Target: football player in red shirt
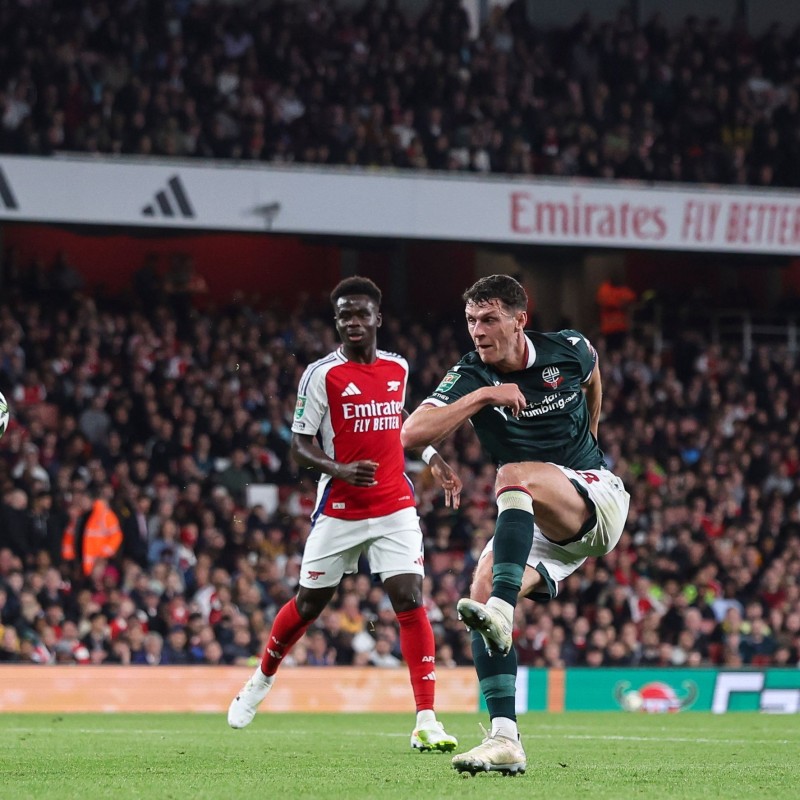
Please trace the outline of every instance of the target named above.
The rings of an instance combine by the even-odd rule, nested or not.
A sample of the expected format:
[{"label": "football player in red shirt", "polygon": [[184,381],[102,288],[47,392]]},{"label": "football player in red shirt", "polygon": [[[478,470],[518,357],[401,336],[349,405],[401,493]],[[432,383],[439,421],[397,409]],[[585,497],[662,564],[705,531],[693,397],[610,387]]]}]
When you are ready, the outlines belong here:
[{"label": "football player in red shirt", "polygon": [[[341,348],[309,365],[301,379],[292,431],[292,452],[299,465],[321,471],[311,532],[305,545],[298,594],[280,609],[273,624],[261,664],[229,706],[228,721],[233,728],[243,728],[253,720],[258,706],[272,687],[279,664],[333,597],[344,574],[356,572],[359,556],[366,553],[372,572],[380,576],[399,622],[401,651],[408,666],[418,714],[410,745],[421,751],[452,751],[458,741],[446,732],[434,714],[435,648],[433,632],[422,602],[423,557],[422,538],[411,481],[404,473],[405,454],[400,440],[408,371],[404,357],[377,349],[377,330],[381,323],[381,291],[369,278],[353,277],[341,281],[331,294]],[[457,475],[431,446],[421,453],[445,493],[446,503],[457,509],[462,485]]]}]

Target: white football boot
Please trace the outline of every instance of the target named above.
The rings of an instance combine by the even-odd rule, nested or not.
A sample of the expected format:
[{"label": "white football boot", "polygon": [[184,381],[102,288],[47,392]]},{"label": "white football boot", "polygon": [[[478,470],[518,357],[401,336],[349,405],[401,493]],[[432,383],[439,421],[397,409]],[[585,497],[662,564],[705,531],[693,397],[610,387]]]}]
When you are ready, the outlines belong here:
[{"label": "white football boot", "polygon": [[422,752],[451,752],[457,747],[458,743],[456,738],[445,731],[442,722],[435,720],[424,725],[420,725],[412,732],[410,742],[412,748]]},{"label": "white football boot", "polygon": [[230,704],[227,717],[229,725],[233,728],[238,729],[243,728],[250,724],[254,718],[258,707],[270,690],[275,680],[275,676],[265,676],[259,666]]},{"label": "white football boot", "polygon": [[461,598],[456,605],[459,617],[467,627],[480,633],[486,645],[487,650],[490,656],[497,655],[505,656],[510,652],[512,645],[512,628],[509,622],[498,609],[468,598]]},{"label": "white football boot", "polygon": [[498,734],[489,734],[484,730],[486,736],[481,744],[464,753],[452,757],[452,766],[459,772],[467,772],[473,775],[482,772],[490,772],[495,771],[507,775],[523,774],[526,770],[527,762],[525,752],[520,741]]}]

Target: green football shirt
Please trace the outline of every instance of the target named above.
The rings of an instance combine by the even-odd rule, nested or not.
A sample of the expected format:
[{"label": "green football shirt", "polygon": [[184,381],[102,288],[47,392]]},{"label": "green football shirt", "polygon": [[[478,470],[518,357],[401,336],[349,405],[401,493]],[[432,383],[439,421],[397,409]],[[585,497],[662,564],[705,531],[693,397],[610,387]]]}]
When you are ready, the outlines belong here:
[{"label": "green football shirt", "polygon": [[590,378],[596,362],[596,352],[587,339],[579,331],[569,329],[550,333],[526,331],[528,357],[525,369],[502,374],[482,362],[476,351],[468,353],[446,375],[426,402],[438,406],[447,405],[482,387],[516,382],[528,403],[516,419],[508,408],[487,405],[470,419],[483,447],[497,464],[530,461],[551,462],[576,470],[595,469],[606,466],[602,452],[590,430],[589,412],[582,387]]}]

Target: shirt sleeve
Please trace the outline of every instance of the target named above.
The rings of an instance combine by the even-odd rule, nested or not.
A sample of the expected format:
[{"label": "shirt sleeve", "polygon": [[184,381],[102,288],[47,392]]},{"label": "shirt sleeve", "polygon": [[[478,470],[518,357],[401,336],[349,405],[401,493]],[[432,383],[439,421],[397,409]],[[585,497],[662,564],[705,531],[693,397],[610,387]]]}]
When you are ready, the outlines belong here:
[{"label": "shirt sleeve", "polygon": [[580,365],[581,379],[581,383],[586,383],[591,377],[597,362],[597,354],[595,349],[589,340],[577,330],[568,329],[560,331],[560,335],[572,348],[576,359]]},{"label": "shirt sleeve", "polygon": [[401,357],[399,360],[403,370],[403,383],[402,404],[404,408],[407,397],[408,384],[409,372],[410,372],[409,367],[407,360]]},{"label": "shirt sleeve", "polygon": [[446,406],[467,395],[484,384],[480,381],[474,373],[461,362],[448,371],[434,391],[422,402],[438,406]]},{"label": "shirt sleeve", "polygon": [[312,365],[306,369],[301,379],[293,421],[292,428],[293,433],[312,435],[316,434],[328,409],[328,401],[325,383],[327,370],[319,369]]}]

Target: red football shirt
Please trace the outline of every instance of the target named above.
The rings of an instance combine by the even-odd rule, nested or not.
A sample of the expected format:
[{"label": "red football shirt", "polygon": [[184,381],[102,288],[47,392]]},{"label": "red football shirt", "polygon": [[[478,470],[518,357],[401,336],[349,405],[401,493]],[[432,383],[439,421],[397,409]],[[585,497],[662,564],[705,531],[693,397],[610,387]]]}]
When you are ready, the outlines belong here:
[{"label": "red football shirt", "polygon": [[376,362],[365,364],[348,361],[341,349],[309,365],[300,381],[297,404],[292,430],[300,434],[317,435],[325,454],[344,464],[366,459],[377,462],[376,485],[371,487],[357,487],[324,474],[319,482],[315,515],[321,513],[341,519],[356,520],[384,516],[415,505],[412,484],[404,473],[405,459],[400,434],[408,373],[408,364],[401,356],[378,350]]}]

